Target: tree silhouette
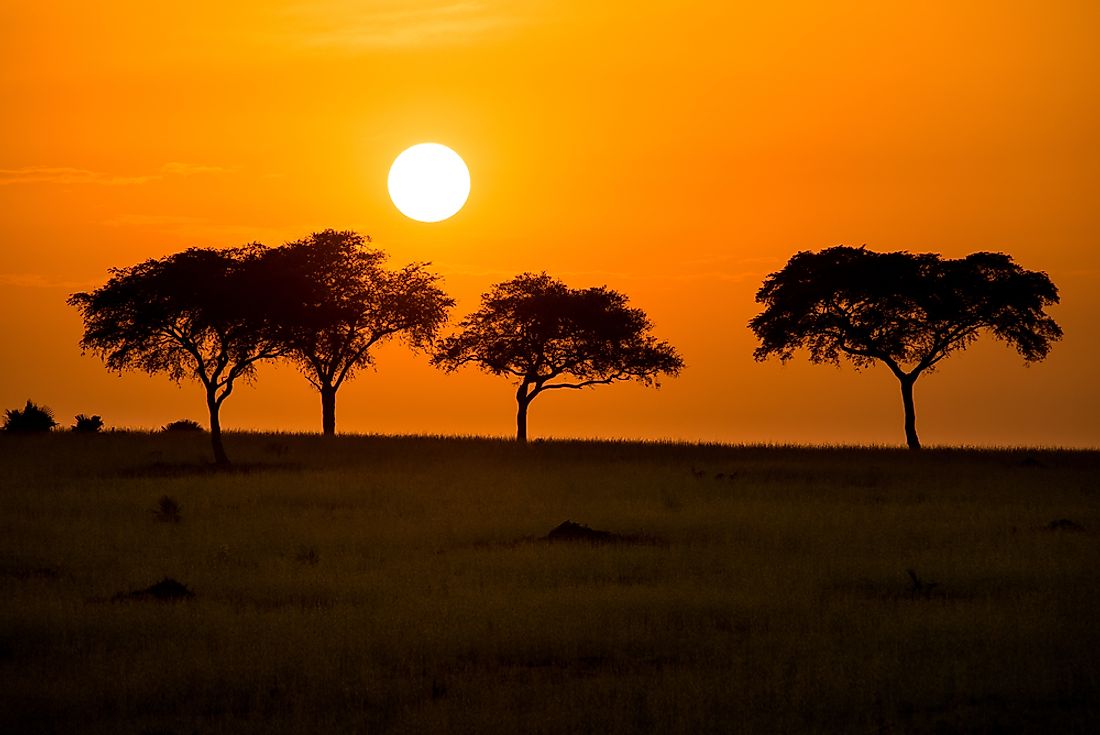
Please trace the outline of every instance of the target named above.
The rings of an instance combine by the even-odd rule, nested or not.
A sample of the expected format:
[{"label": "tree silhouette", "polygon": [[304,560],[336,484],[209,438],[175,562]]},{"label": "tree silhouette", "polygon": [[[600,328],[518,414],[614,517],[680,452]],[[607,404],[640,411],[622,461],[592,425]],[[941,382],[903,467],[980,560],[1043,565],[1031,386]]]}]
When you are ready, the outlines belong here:
[{"label": "tree silhouette", "polygon": [[860,369],[879,361],[888,367],[901,384],[907,445],[912,449],[920,448],[915,426],[913,385],[922,372],[934,370],[943,359],[973,343],[984,330],[1016,349],[1028,363],[1043,359],[1063,332],[1043,308],[1058,302],[1058,291],[1045,273],[1025,270],[1003,253],[979,252],[960,259],[942,259],[938,254],[898,252],[880,253],[862,248],[839,246],[816,252],[797,252],[782,269],[767,276],[755,299],[766,308],[748,323],[760,342],[753,356],[761,361],[773,355],[786,362],[798,348],[806,348],[813,363],[839,363],[842,355]]},{"label": "tree silhouette", "polygon": [[423,269],[428,264],[411,264],[397,270],[388,270],[383,265],[388,256],[384,252],[366,247],[370,239],[353,232],[328,229],[275,249],[266,255],[279,279],[280,302],[276,315],[286,348],[286,353],[321,396],[323,434],[334,435],[336,391],[360,369],[373,363],[371,347],[398,336],[413,347],[426,348],[447,318],[448,309],[455,304],[438,286],[439,278]]},{"label": "tree silhouette", "polygon": [[442,340],[432,363],[449,371],[471,362],[490,374],[517,378],[517,441],[526,442],[528,408],[532,400],[546,390],[577,389],[631,379],[653,386],[659,374],[677,375],[684,365],[673,346],[650,335],[651,324],[643,310],[628,307],[627,296],[604,287],[575,290],[545,274],[524,273],[509,281],[497,284],[482,297],[482,307],[459,323],[460,333]]},{"label": "tree silhouette", "polygon": [[176,382],[186,377],[196,378],[203,386],[210,418],[210,430],[214,459],[220,465],[230,464],[222,442],[219,410],[239,379],[252,379],[257,361],[280,356],[285,348],[275,337],[270,317],[272,302],[277,296],[263,266],[262,255],[268,249],[256,244],[222,250],[193,248],[161,259],[151,259],[130,267],[111,269],[109,282],[95,291],[72,294],[67,303],[79,309],[85,322],[81,348],[101,357],[110,370],[136,369],[152,374],[163,372]]}]

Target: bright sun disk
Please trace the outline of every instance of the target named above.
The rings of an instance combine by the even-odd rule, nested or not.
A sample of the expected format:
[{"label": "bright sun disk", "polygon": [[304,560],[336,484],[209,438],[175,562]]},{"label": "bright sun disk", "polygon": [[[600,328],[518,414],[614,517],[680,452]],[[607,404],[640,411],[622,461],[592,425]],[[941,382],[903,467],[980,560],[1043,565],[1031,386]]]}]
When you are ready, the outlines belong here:
[{"label": "bright sun disk", "polygon": [[410,218],[422,222],[439,222],[456,214],[465,204],[470,192],[470,174],[465,162],[456,152],[444,145],[436,143],[422,143],[406,149],[393,161],[388,178],[388,189],[392,200],[397,209]]}]

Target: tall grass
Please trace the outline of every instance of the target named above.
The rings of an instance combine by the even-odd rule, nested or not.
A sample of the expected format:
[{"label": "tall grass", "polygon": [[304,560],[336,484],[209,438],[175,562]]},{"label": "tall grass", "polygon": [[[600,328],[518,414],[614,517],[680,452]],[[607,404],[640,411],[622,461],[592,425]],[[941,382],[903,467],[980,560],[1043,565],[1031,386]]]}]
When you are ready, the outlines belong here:
[{"label": "tall grass", "polygon": [[[900,450],[578,442],[515,443],[481,439],[228,435],[237,472],[212,472],[204,436],[113,433],[0,437],[0,732],[118,733],[359,732],[697,733],[702,732],[1093,732],[1100,721],[1100,629],[1100,453],[1026,450]],[[660,543],[598,546],[543,543],[538,538],[566,519],[625,534],[644,534]],[[112,599],[168,576],[183,581],[197,596],[187,602]],[[164,497],[176,502],[179,522],[156,522]],[[1050,521],[1066,518],[1085,530],[1050,530]],[[907,569],[936,587],[914,592]]]}]

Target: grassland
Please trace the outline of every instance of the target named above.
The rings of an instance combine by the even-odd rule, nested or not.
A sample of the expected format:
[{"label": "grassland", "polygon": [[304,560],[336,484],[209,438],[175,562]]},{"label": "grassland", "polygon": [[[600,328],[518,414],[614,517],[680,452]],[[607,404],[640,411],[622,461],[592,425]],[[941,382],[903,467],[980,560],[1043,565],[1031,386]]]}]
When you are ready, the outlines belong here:
[{"label": "grassland", "polygon": [[[1100,715],[1100,452],[768,448],[618,443],[545,442],[524,446],[481,439],[228,435],[227,448],[240,467],[230,474],[209,471],[205,437],[116,433],[103,435],[0,436],[0,732],[117,733],[710,733],[1096,732]],[[537,539],[565,519],[651,539],[641,544],[550,544]],[[196,597],[177,603],[114,598],[169,576],[186,583]],[[163,495],[179,504],[179,523],[157,517]]]}]

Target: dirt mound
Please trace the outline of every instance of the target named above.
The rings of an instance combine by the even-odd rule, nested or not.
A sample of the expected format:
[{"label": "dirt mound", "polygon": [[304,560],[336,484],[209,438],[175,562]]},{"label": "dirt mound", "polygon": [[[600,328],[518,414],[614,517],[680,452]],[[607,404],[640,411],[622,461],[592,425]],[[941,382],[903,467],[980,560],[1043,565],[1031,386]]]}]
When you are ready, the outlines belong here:
[{"label": "dirt mound", "polygon": [[119,592],[113,599],[117,601],[132,600],[150,600],[170,602],[179,601],[194,598],[194,593],[186,585],[170,577],[166,577],[160,581],[146,588],[129,592]]},{"label": "dirt mound", "polygon": [[603,530],[594,529],[586,525],[577,523],[567,520],[556,527],[539,540],[555,543],[557,542],[599,544],[638,544],[657,545],[663,543],[654,537],[640,535],[625,535]]},{"label": "dirt mound", "polygon": [[619,536],[607,531],[593,529],[585,525],[567,520],[550,531],[543,539],[554,542],[562,541],[569,542],[605,543],[614,542]]}]

